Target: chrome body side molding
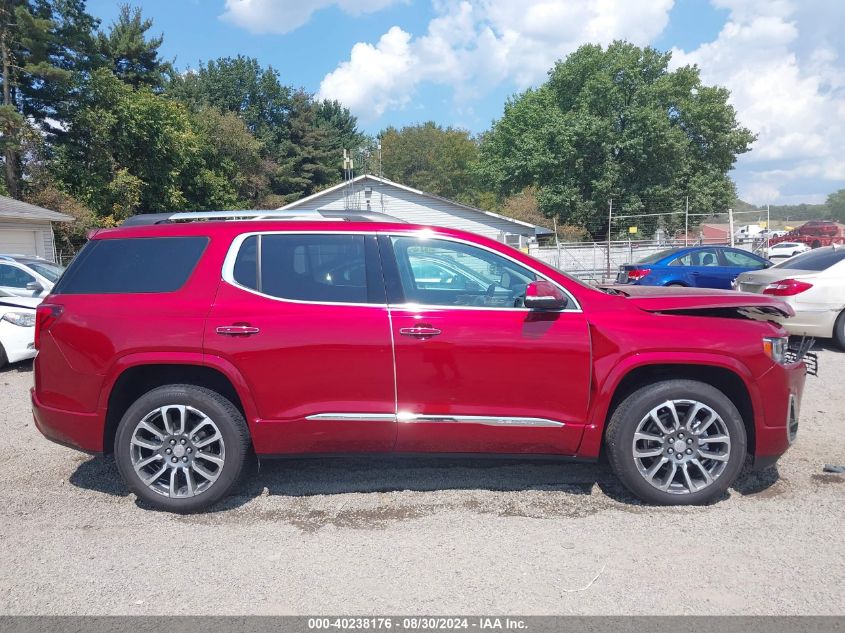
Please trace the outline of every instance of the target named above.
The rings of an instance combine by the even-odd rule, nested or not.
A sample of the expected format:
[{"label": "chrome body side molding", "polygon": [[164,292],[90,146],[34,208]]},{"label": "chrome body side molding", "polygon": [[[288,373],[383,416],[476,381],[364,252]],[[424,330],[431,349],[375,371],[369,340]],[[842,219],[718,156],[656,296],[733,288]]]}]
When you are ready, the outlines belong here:
[{"label": "chrome body side molding", "polygon": [[324,413],[307,416],[306,420],[315,421],[346,421],[350,422],[371,421],[411,423],[477,424],[487,426],[512,427],[533,427],[538,428],[561,427],[565,426],[564,422],[542,418],[526,417],[505,417],[462,415],[441,415],[417,414],[402,412],[396,415],[392,414],[364,413]]}]

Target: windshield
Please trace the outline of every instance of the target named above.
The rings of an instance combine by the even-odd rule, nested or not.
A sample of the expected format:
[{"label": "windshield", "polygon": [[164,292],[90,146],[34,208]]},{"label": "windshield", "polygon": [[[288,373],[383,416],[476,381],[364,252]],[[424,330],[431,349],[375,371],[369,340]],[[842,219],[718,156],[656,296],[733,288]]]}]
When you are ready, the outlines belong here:
[{"label": "windshield", "polygon": [[845,260],[845,247],[834,248],[828,247],[814,250],[800,254],[784,262],[775,265],[773,268],[792,270],[820,271],[825,270],[841,261]]},{"label": "windshield", "polygon": [[48,263],[36,262],[26,262],[27,266],[52,282],[55,282],[64,271],[64,267]]},{"label": "windshield", "polygon": [[677,252],[679,249],[666,249],[653,254],[642,259],[637,262],[639,264],[652,264],[665,258]]}]

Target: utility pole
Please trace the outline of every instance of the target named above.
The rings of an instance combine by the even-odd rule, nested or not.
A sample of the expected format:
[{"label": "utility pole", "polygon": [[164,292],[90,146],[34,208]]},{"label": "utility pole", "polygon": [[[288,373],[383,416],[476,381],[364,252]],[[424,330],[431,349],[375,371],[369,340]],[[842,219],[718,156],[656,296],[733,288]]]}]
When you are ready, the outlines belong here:
[{"label": "utility pole", "polygon": [[607,251],[606,264],[607,268],[606,273],[607,278],[609,279],[611,275],[611,258],[610,254],[611,244],[612,222],[612,206],[613,202],[611,198],[609,201],[608,230],[607,235]]},{"label": "utility pole", "polygon": [[734,228],[734,223],[733,208],[728,208],[729,220],[730,245],[732,247],[736,246],[735,245]]},{"label": "utility pole", "polygon": [[685,236],[684,240],[685,246],[688,246],[689,224],[689,199],[687,194],[685,201]]},{"label": "utility pole", "polygon": [[561,250],[559,238],[557,229],[556,214],[553,218],[553,228],[555,236],[556,245],[557,251],[557,268],[562,269],[561,254]]}]

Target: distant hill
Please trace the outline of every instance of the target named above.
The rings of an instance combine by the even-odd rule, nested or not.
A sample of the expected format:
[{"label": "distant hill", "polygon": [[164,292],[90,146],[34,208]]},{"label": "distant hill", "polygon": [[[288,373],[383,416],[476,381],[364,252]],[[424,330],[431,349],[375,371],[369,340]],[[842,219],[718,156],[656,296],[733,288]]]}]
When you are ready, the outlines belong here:
[{"label": "distant hill", "polygon": [[[778,205],[771,205],[769,212],[772,220],[798,220],[827,219],[832,217],[832,211],[825,203],[818,204]],[[761,218],[765,220],[765,206],[757,207],[739,199],[735,199],[733,211],[745,212],[758,210],[762,213]]]}]

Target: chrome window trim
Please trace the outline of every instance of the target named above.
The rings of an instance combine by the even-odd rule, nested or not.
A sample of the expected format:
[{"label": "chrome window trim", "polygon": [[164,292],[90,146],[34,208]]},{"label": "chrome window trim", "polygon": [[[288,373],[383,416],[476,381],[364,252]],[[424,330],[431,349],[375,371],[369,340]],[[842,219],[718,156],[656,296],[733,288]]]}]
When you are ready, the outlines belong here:
[{"label": "chrome window trim", "polygon": [[221,279],[231,285],[249,293],[268,299],[284,303],[308,305],[359,307],[383,309],[387,307],[387,303],[362,303],[301,300],[274,296],[240,284],[234,278],[234,265],[243,242],[250,237],[262,235],[377,235],[372,231],[315,231],[256,231],[239,234],[232,242],[223,263]]},{"label": "chrome window trim", "polygon": [[305,420],[314,421],[368,422],[372,421],[398,423],[476,424],[482,426],[533,428],[558,428],[566,426],[564,422],[544,418],[526,417],[462,415],[441,415],[417,414],[406,412],[400,412],[396,414],[331,412],[309,415]]},{"label": "chrome window trim", "polygon": [[[435,240],[456,242],[484,250],[510,261],[519,266],[532,272],[538,277],[551,283],[561,290],[575,307],[561,310],[549,310],[543,312],[550,313],[573,312],[582,312],[582,308],[576,298],[569,291],[554,280],[530,266],[508,255],[481,244],[461,238],[439,234],[433,231],[422,236],[411,233],[397,233],[393,231],[383,231],[378,234],[393,237],[412,237]],[[503,311],[512,312],[522,311],[527,312],[538,312],[529,308],[511,308],[476,306],[456,306],[417,304],[411,302],[404,304],[389,304],[390,307],[413,306],[422,308],[463,309]]]},{"label": "chrome window trim", "polygon": [[326,302],[301,300],[276,297],[245,286],[234,280],[234,264],[243,242],[250,237],[260,235],[385,235],[389,237],[406,237],[441,240],[455,242],[482,249],[509,260],[519,266],[529,270],[538,277],[553,284],[563,292],[574,307],[561,310],[542,311],[547,314],[562,313],[578,313],[583,311],[575,296],[559,283],[542,273],[510,256],[478,243],[460,238],[440,234],[423,229],[415,232],[401,233],[394,230],[360,230],[352,231],[324,230],[303,230],[289,231],[281,230],[244,232],[236,236],[230,246],[223,263],[221,279],[240,289],[265,298],[277,301],[296,304],[385,308],[402,308],[475,310],[517,312],[538,312],[529,308],[511,308],[476,306],[451,306],[408,303],[402,304],[376,303]]}]

